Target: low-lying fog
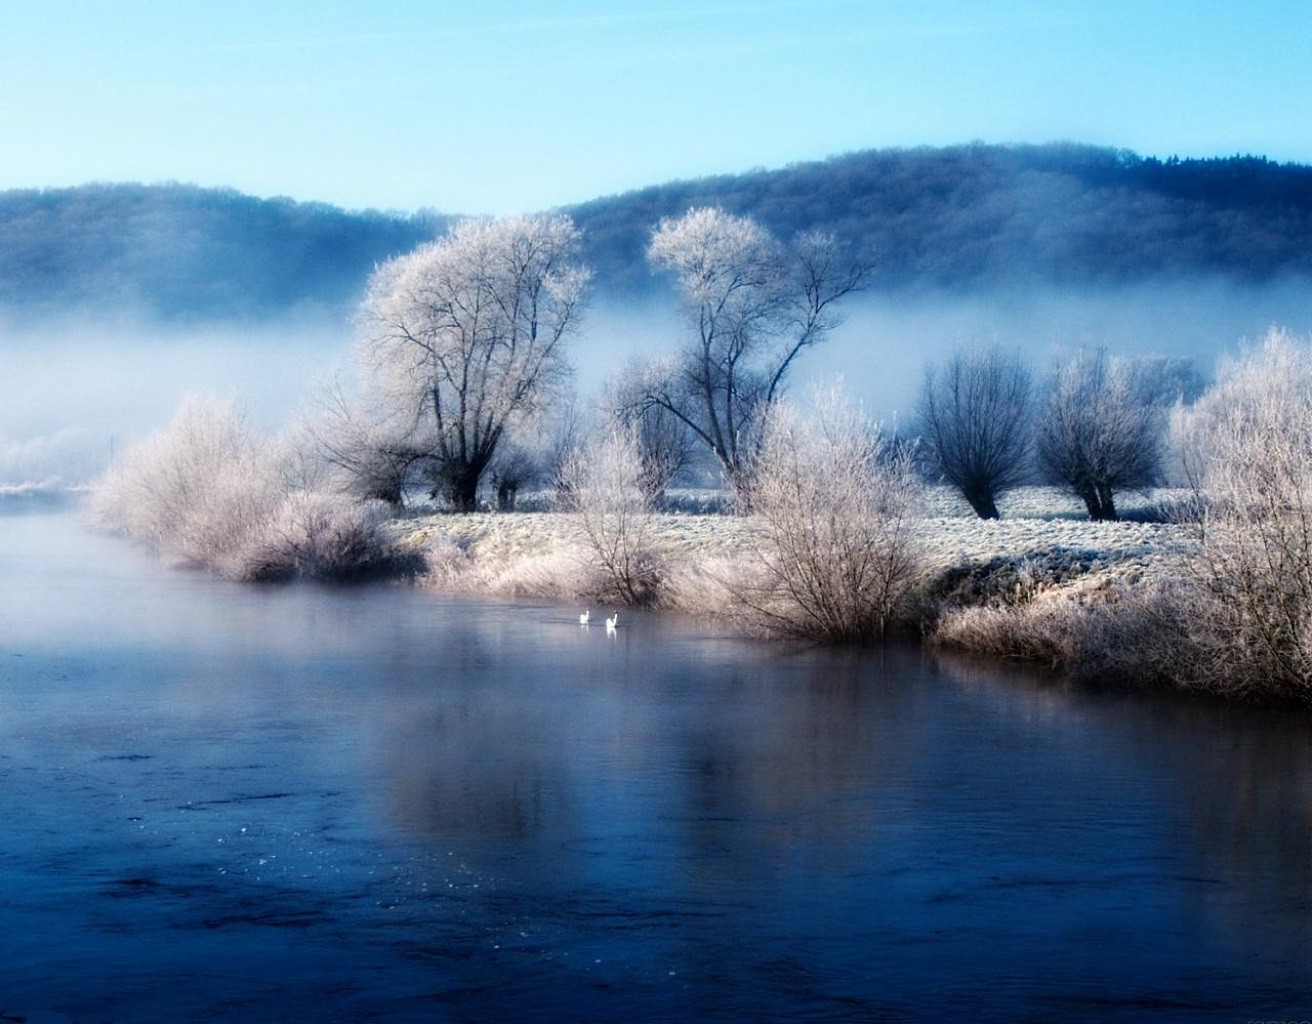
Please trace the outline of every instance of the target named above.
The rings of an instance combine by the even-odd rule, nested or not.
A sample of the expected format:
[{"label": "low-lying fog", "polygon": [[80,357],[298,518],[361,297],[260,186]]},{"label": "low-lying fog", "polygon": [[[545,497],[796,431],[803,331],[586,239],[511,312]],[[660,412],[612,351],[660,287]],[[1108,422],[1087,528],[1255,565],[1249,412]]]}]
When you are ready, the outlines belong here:
[{"label": "low-lying fog", "polygon": [[[0,333],[0,488],[52,480],[65,485],[85,483],[103,467],[114,449],[162,425],[183,394],[197,391],[243,399],[258,423],[277,426],[335,376],[351,372],[354,327],[344,320],[277,326],[101,331],[90,324]],[[906,423],[925,362],[941,359],[955,347],[996,343],[1021,348],[1041,372],[1059,350],[1098,345],[1120,353],[1148,353],[1192,357],[1208,372],[1220,353],[1237,351],[1243,339],[1256,340],[1274,323],[1303,334],[1312,331],[1312,285],[1303,283],[1247,287],[1212,281],[1079,292],[1037,289],[974,295],[869,295],[847,304],[845,323],[825,343],[799,360],[793,386],[839,374],[885,424]],[[669,301],[623,305],[597,300],[570,346],[579,389],[585,399],[632,358],[676,350],[686,335]]]}]

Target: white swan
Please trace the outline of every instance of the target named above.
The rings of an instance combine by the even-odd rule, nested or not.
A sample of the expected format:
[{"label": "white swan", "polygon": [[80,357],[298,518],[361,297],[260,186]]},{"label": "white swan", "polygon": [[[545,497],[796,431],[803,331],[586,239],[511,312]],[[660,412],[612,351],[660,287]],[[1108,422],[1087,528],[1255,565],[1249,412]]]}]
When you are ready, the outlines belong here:
[{"label": "white swan", "polygon": [[609,617],[605,620],[607,631],[613,631],[617,628],[618,622],[618,611],[613,616]]},{"label": "white swan", "polygon": [[590,608],[579,615],[579,623],[585,626],[589,624],[590,616]]}]

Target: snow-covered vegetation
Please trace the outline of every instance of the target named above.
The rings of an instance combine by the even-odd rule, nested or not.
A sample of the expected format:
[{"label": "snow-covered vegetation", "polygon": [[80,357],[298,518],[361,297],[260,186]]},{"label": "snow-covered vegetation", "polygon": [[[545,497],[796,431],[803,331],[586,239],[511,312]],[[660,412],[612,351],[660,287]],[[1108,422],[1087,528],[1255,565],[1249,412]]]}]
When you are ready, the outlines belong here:
[{"label": "snow-covered vegetation", "polygon": [[390,563],[391,555],[381,528],[388,514],[382,502],[360,502],[346,495],[314,488],[304,472],[305,462],[289,444],[260,436],[230,403],[195,398],[185,401],[165,429],[124,452],[98,484],[89,509],[94,522],[151,547],[172,562],[206,568],[228,578],[251,581],[300,577],[338,579],[375,573]]}]

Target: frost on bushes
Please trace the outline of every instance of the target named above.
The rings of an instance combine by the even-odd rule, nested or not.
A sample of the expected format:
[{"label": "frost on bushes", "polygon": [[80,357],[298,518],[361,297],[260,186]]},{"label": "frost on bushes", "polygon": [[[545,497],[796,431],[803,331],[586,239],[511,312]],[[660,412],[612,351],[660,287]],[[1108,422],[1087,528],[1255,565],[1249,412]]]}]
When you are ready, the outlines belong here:
[{"label": "frost on bushes", "polygon": [[923,493],[908,453],[895,451],[889,442],[840,392],[833,391],[818,395],[812,415],[804,416],[792,406],[776,405],[766,422],[761,448],[744,491],[748,509],[760,527],[752,552],[756,573],[731,589],[764,632],[817,639],[860,641],[883,635],[901,606],[921,565],[913,524]]},{"label": "frost on bushes", "polygon": [[1200,498],[1200,556],[1191,565],[1193,635],[1200,672],[1214,688],[1234,693],[1263,692],[1312,700],[1312,342],[1273,328],[1260,347],[1221,367],[1217,384],[1189,410],[1177,413],[1174,426],[1187,468]]},{"label": "frost on bushes", "polygon": [[633,430],[617,427],[603,438],[584,447],[568,460],[560,477],[567,508],[575,513],[587,567],[597,578],[591,589],[597,598],[631,604],[642,604],[654,600],[663,570],[649,542],[652,530],[652,501],[644,469],[639,442]]},{"label": "frost on bushes", "polygon": [[232,404],[192,398],[185,401],[166,428],[127,451],[98,484],[91,508],[94,521],[149,546],[171,561],[206,568],[228,578],[248,580],[302,577],[340,578],[376,570],[390,558],[380,530],[383,514],[379,503],[358,503],[339,496],[292,487],[286,450],[259,437]]},{"label": "frost on bushes", "polygon": [[353,579],[378,571],[388,544],[382,533],[382,525],[391,517],[388,505],[380,500],[360,503],[339,495],[300,491],[286,496],[246,554],[239,577],[248,580],[269,580],[301,577],[336,580]]}]

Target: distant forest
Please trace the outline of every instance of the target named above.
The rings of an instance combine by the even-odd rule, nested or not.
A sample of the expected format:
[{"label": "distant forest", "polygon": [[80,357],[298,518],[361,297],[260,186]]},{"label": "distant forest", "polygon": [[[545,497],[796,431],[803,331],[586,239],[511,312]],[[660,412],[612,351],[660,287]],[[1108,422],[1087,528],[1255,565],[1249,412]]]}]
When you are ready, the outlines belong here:
[{"label": "distant forest", "polygon": [[[783,237],[812,227],[830,230],[877,265],[875,288],[977,290],[1005,284],[1046,283],[1082,287],[1174,277],[1213,276],[1244,282],[1312,276],[1312,168],[1251,157],[1157,160],[1118,150],[1075,145],[974,146],[868,151],[785,168],[660,185],[567,208],[582,230],[599,292],[634,295],[657,286],[643,256],[651,230],[660,219],[703,204],[752,215]],[[344,313],[354,305],[374,264],[443,231],[450,215],[342,211],[332,206],[179,185],[87,185],[79,188],[0,192],[0,314],[15,316],[122,310],[169,321],[258,320],[309,307]]]}]

